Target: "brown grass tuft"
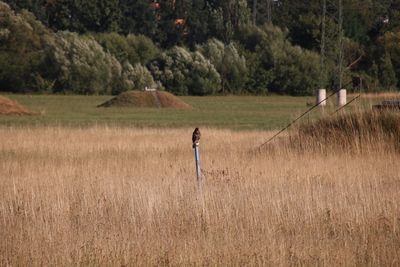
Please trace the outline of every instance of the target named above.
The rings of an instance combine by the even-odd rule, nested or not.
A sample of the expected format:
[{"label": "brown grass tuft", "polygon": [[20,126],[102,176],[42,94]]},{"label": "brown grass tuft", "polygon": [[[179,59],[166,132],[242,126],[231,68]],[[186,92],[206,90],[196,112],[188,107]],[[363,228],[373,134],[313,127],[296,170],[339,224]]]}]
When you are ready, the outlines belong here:
[{"label": "brown grass tuft", "polygon": [[161,108],[187,109],[192,108],[190,106],[172,94],[164,91],[149,92],[143,91],[129,91],[121,94],[104,103],[99,105],[98,107],[138,107]]},{"label": "brown grass tuft", "polygon": [[17,102],[15,101],[10,100],[10,99],[3,96],[0,96],[0,115],[31,115],[32,113],[26,108]]}]

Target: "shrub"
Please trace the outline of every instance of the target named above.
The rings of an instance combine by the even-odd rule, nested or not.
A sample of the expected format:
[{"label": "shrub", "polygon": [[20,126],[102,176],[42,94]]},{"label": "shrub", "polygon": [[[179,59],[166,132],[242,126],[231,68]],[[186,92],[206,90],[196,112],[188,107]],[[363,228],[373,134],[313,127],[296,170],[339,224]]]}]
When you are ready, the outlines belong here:
[{"label": "shrub", "polygon": [[220,75],[221,79],[221,86],[222,92],[226,91],[232,93],[237,93],[241,92],[244,88],[247,77],[247,70],[246,61],[244,57],[240,56],[236,48],[233,43],[226,45],[216,39],[211,39],[206,43],[196,48],[200,51],[215,67]]},{"label": "shrub", "polygon": [[220,76],[214,67],[201,53],[197,52],[192,53],[181,47],[174,47],[164,53],[156,60],[150,64],[150,70],[156,80],[161,81],[168,91],[172,92],[178,95],[207,95],[215,93],[220,87]]},{"label": "shrub", "polygon": [[297,46],[292,46],[286,43],[281,46],[279,44],[273,48],[275,61],[274,68],[274,78],[270,86],[271,90],[282,94],[299,95],[311,95],[318,86],[320,73],[319,68],[319,58],[317,54],[313,52],[305,50]]},{"label": "shrub", "polygon": [[151,74],[147,68],[138,63],[133,66],[130,63],[126,62],[123,67],[123,79],[125,86],[118,91],[114,91],[113,94],[117,94],[122,92],[122,90],[126,89],[130,90],[135,89],[142,90],[146,87],[153,88],[157,88],[161,89],[162,88],[161,84],[157,84],[154,80]]},{"label": "shrub", "polygon": [[122,68],[119,62],[111,55],[105,52],[102,48],[92,37],[84,36],[79,36],[78,34],[66,32],[60,32],[55,35],[53,39],[49,39],[48,48],[49,57],[55,67],[57,75],[56,87],[57,91],[78,93],[79,94],[109,94],[119,89],[122,83]]}]

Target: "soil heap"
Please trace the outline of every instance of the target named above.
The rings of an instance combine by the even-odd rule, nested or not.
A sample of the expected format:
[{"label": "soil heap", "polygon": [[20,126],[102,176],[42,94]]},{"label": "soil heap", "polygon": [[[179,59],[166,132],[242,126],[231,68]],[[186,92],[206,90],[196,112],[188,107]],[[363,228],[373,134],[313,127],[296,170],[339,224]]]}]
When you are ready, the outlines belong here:
[{"label": "soil heap", "polygon": [[115,97],[110,100],[98,105],[98,107],[137,107],[160,108],[190,109],[192,107],[187,104],[172,94],[164,91],[137,91],[135,90],[122,93]]},{"label": "soil heap", "polygon": [[0,97],[0,115],[31,115],[32,113],[26,108],[20,104],[5,97],[1,96]]}]

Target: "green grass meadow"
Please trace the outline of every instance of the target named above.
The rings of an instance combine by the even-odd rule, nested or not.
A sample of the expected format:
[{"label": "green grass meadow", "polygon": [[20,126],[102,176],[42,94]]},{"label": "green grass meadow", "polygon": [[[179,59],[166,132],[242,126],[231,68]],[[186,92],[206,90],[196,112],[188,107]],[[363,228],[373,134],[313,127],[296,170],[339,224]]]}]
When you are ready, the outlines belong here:
[{"label": "green grass meadow", "polygon": [[[142,108],[97,108],[96,106],[112,98],[112,96],[49,95],[16,95],[10,94],[5,96],[24,105],[38,115],[26,116],[0,116],[0,125],[5,126],[59,125],[66,126],[87,126],[99,124],[140,127],[203,127],[224,128],[238,130],[267,130],[278,129],[284,126],[308,109],[306,102],[313,103],[315,97],[266,96],[221,96],[199,97],[179,97],[184,101],[192,106],[191,110],[160,109]],[[322,109],[318,108],[302,119],[309,120],[334,111],[334,97],[329,100],[327,108]],[[361,102],[358,101],[345,109],[353,109]]]}]

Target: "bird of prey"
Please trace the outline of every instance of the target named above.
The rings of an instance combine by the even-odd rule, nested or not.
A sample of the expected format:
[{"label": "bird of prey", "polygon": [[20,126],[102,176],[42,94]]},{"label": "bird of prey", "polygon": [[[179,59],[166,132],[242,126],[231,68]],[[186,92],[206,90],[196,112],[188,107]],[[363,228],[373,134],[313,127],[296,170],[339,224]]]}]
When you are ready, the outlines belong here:
[{"label": "bird of prey", "polygon": [[195,129],[192,135],[193,148],[195,148],[195,145],[198,144],[201,136],[200,132],[198,128],[195,128]]}]

